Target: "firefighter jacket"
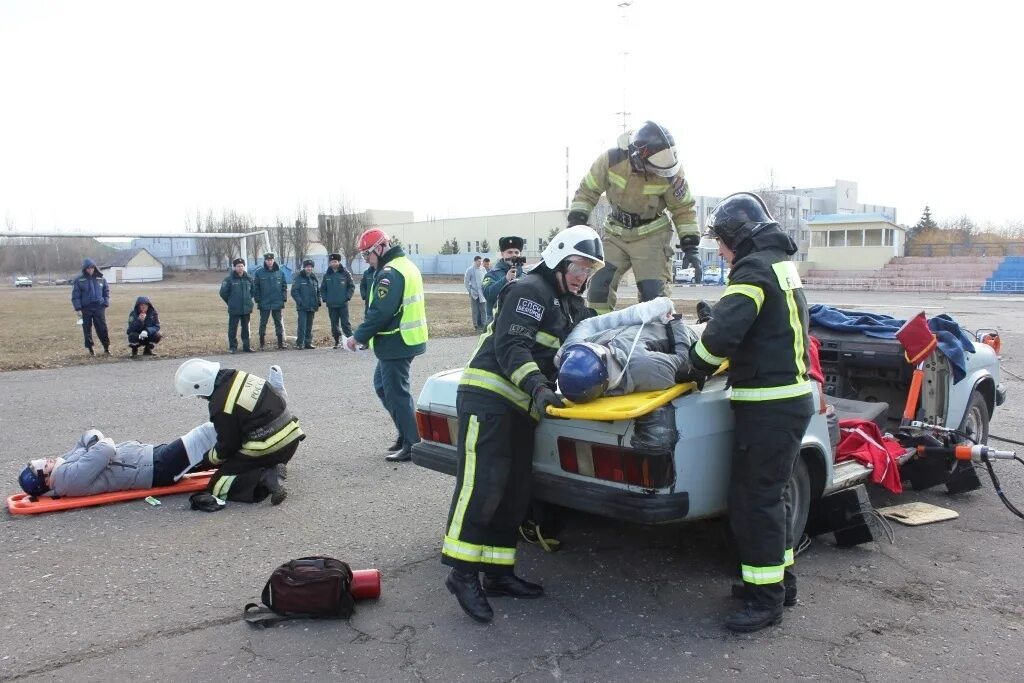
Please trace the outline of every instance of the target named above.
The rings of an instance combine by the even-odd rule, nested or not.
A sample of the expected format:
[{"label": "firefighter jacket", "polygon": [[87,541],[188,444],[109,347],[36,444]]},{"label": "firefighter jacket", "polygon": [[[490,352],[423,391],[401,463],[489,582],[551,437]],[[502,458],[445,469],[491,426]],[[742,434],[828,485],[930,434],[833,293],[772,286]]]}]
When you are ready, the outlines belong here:
[{"label": "firefighter jacket", "polygon": [[481,336],[477,349],[462,373],[459,390],[498,396],[535,419],[540,419],[532,401],[534,391],[542,385],[553,386],[558,373],[553,358],[576,323],[594,314],[578,294],[558,294],[553,272],[541,263],[525,276],[509,284],[500,292],[494,321]]},{"label": "firefighter jacket", "polygon": [[357,342],[371,347],[378,359],[389,360],[414,357],[425,352],[428,336],[422,275],[416,265],[405,256],[401,247],[395,246],[386,251],[378,262],[378,266],[368,292],[367,307],[363,323],[352,333]]},{"label": "firefighter jacket", "polygon": [[311,272],[307,274],[304,269],[294,274],[291,290],[291,297],[295,302],[297,311],[316,312],[321,304],[319,280],[315,274]]},{"label": "firefighter jacket", "polygon": [[791,399],[810,394],[808,342],[808,311],[802,284],[795,265],[788,257],[797,250],[791,239],[776,227],[745,241],[739,246],[730,273],[729,282],[700,339],[690,350],[690,359],[696,369],[707,373],[714,372],[728,358],[732,401],[752,402]]},{"label": "firefighter jacket", "polygon": [[259,310],[279,310],[284,308],[287,297],[287,288],[285,274],[280,268],[279,264],[275,262],[269,271],[263,266],[259,267],[253,274],[254,285],[253,290],[253,298]]},{"label": "firefighter jacket", "polygon": [[229,315],[250,315],[253,309],[253,280],[245,270],[241,276],[237,275],[233,272],[223,280],[220,289],[220,296],[228,306]]},{"label": "firefighter jacket", "polygon": [[[671,228],[673,224],[680,237],[699,234],[694,206],[695,202],[682,170],[673,178],[665,178],[652,174],[637,173],[632,168],[626,151],[616,148],[603,153],[594,163],[583,179],[570,206],[570,212],[578,211],[589,215],[605,192],[612,207],[605,224],[606,233],[624,238],[629,241]],[[665,212],[667,208],[671,218]]]},{"label": "firefighter jacket", "polygon": [[296,418],[288,411],[284,397],[264,379],[240,370],[222,369],[218,373],[214,390],[209,399],[209,414],[217,435],[216,445],[208,455],[210,462],[216,466],[235,458],[257,458],[275,453],[305,437]]},{"label": "firefighter jacket", "polygon": [[351,274],[343,265],[339,264],[337,271],[329,266],[322,278],[322,283],[320,289],[320,293],[324,304],[329,307],[339,307],[347,305],[354,292],[354,284]]}]

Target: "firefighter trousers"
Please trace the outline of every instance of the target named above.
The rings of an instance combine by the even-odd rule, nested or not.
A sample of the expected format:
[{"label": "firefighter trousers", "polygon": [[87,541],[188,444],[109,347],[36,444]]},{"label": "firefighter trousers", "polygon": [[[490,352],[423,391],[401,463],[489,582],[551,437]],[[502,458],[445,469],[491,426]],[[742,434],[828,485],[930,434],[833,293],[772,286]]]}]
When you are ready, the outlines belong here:
[{"label": "firefighter trousers", "polygon": [[728,498],[730,524],[738,546],[742,578],[756,600],[769,606],[782,606],[784,595],[783,579],[785,571],[794,563],[793,510],[788,493],[788,485],[813,408],[811,397],[805,396],[791,400],[755,402],[733,402],[734,420],[734,442]]},{"label": "firefighter trousers", "polygon": [[527,512],[531,498],[532,478],[533,440],[536,423],[503,399],[460,390],[457,396],[457,410],[459,418],[459,459],[456,486],[448,517],[442,552],[442,563],[463,571],[481,571],[492,574],[513,574],[518,530]]},{"label": "firefighter trousers", "polygon": [[642,302],[661,296],[673,296],[670,282],[672,275],[671,270],[674,254],[672,244],[673,230],[665,229],[630,241],[614,235],[607,235],[602,239],[605,252],[605,265],[595,273],[589,286],[589,304],[600,314],[614,310],[617,300],[617,289],[622,277],[632,268],[638,289],[638,301]]},{"label": "firefighter trousers", "polygon": [[240,502],[258,503],[272,493],[278,486],[276,465],[288,463],[294,455],[300,443],[301,439],[291,443],[277,451],[260,457],[255,457],[239,454],[229,459],[215,471],[209,482],[207,492],[222,499]]}]

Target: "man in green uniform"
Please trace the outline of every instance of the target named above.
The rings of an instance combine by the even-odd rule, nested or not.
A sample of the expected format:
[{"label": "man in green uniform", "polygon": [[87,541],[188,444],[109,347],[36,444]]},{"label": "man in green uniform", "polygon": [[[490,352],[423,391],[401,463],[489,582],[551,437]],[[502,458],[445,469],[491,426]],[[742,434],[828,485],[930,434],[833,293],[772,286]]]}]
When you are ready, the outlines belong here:
[{"label": "man in green uniform", "polygon": [[334,348],[338,349],[341,336],[347,337],[353,335],[349,318],[348,304],[354,293],[354,283],[350,273],[341,263],[341,255],[333,252],[329,257],[329,266],[323,277],[321,287],[321,296],[328,309],[330,319],[331,331],[334,341]]},{"label": "man in green uniform", "polygon": [[673,246],[673,225],[679,237],[685,263],[693,267],[699,283],[702,269],[698,253],[699,236],[694,208],[694,200],[677,155],[673,137],[667,130],[648,120],[635,132],[621,137],[619,146],[604,153],[595,161],[576,193],[568,215],[568,226],[586,224],[601,195],[606,193],[612,208],[604,227],[605,266],[595,276],[589,292],[589,303],[599,314],[614,310],[618,284],[625,273],[633,269],[640,302],[663,296],[671,296],[671,266],[675,252]]},{"label": "man in green uniform", "polygon": [[291,289],[291,295],[296,304],[297,318],[296,349],[314,349],[312,332],[315,315],[321,304],[320,291],[320,284],[313,270],[314,262],[310,259],[304,259],[303,264],[303,269],[294,277]]},{"label": "man in green uniform", "polygon": [[266,252],[264,256],[264,265],[257,269],[254,274],[253,298],[260,311],[259,332],[260,350],[265,348],[265,337],[268,320],[273,317],[278,349],[284,349],[284,330],[282,322],[282,311],[287,298],[287,288],[284,274],[275,260],[277,256],[272,252]]},{"label": "man in green uniform", "polygon": [[506,236],[499,239],[499,247],[501,258],[493,269],[487,271],[483,280],[483,291],[485,297],[489,323],[493,318],[493,312],[499,294],[505,285],[518,279],[522,274],[524,262],[520,255],[525,241],[519,236]]},{"label": "man in green uniform", "polygon": [[410,369],[413,358],[425,352],[428,336],[422,276],[419,270],[399,246],[391,246],[389,236],[379,228],[371,228],[361,235],[358,247],[364,258],[375,270],[374,280],[369,290],[365,320],[346,341],[346,348],[353,351],[360,345],[372,348],[378,360],[373,377],[374,389],[398,430],[398,439],[385,460],[393,462],[410,461],[412,445],[419,442],[414,403],[410,390]]},{"label": "man in green uniform", "polygon": [[236,353],[238,345],[238,329],[241,325],[241,338],[244,352],[249,353],[253,351],[250,342],[250,317],[253,307],[253,280],[246,271],[244,258],[236,258],[233,262],[233,272],[224,279],[220,288],[220,297],[228,305],[229,320],[228,331],[229,353]]}]

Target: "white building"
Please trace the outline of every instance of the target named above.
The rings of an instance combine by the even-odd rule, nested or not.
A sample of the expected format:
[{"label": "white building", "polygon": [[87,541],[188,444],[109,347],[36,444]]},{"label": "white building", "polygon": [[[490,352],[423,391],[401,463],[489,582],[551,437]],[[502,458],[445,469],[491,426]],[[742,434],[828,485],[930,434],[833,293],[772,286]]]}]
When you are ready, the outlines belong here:
[{"label": "white building", "polygon": [[127,283],[157,282],[163,280],[163,264],[144,248],[121,250],[114,253],[105,261],[98,266],[110,284]]}]

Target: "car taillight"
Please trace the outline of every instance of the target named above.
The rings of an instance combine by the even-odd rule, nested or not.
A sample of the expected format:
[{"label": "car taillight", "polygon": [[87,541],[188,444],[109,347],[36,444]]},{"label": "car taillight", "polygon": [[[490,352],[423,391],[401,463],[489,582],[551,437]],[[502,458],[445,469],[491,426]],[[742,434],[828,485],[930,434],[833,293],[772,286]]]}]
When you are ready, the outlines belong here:
[{"label": "car taillight", "polygon": [[447,416],[438,414],[421,411],[416,411],[416,418],[418,433],[422,439],[449,445],[454,445],[451,434],[456,428],[449,424],[452,419]]},{"label": "car taillight", "polygon": [[652,455],[617,446],[577,441],[563,437],[558,439],[558,449],[560,465],[564,471],[594,478],[650,488],[663,488],[671,485],[674,479],[674,470],[671,456],[665,455]]}]

